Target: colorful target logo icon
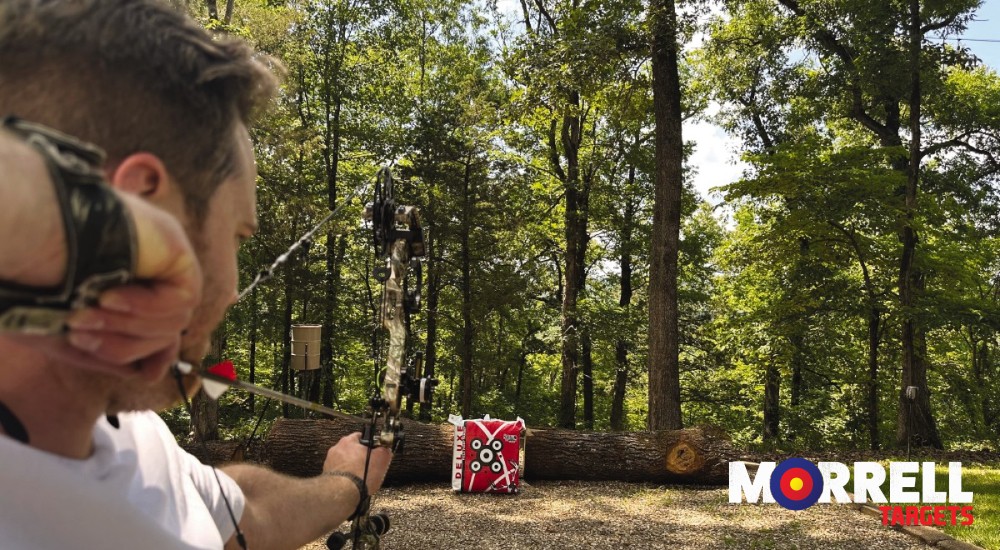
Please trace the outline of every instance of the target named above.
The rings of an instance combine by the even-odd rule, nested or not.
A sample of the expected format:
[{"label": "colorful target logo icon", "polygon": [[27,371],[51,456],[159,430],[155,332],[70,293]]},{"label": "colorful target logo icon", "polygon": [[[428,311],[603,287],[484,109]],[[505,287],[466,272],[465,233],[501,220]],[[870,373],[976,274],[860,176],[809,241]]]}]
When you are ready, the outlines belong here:
[{"label": "colorful target logo icon", "polygon": [[503,470],[503,442],[499,439],[495,439],[487,444],[483,439],[476,438],[471,440],[470,445],[471,449],[476,452],[475,457],[468,466],[473,473],[479,473],[484,467],[488,467],[491,472],[495,474],[500,474]]},{"label": "colorful target logo icon", "polygon": [[801,458],[789,458],[777,465],[770,478],[770,487],[772,495],[777,503],[790,510],[804,510],[817,502],[823,487],[823,478],[817,466],[808,460]]}]

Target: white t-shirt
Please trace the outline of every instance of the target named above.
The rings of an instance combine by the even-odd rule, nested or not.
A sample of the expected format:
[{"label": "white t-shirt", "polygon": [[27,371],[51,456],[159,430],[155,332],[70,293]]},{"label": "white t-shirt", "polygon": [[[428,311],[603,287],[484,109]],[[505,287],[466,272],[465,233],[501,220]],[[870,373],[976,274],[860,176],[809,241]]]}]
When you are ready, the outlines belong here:
[{"label": "white t-shirt", "polygon": [[[234,529],[212,470],[179,447],[164,423],[154,412],[120,414],[120,428],[116,429],[102,418],[94,428],[95,453],[86,460],[73,460],[37,450],[5,436],[0,436],[0,550],[36,549],[182,549],[186,550],[219,549],[232,536]],[[243,493],[232,479],[220,471],[219,478],[237,519],[241,517],[245,502]]]}]

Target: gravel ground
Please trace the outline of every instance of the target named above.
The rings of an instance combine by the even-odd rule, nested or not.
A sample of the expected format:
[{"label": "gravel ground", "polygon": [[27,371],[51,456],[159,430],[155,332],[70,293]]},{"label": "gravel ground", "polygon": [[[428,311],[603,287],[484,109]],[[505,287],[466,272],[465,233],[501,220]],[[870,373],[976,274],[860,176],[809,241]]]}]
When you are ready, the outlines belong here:
[{"label": "gravel ground", "polygon": [[[372,510],[390,515],[392,530],[381,540],[385,550],[460,549],[491,550],[544,549],[780,549],[865,550],[928,549],[914,538],[882,526],[878,520],[844,505],[817,505],[799,513],[773,505],[729,505],[726,488],[667,487],[613,482],[566,482],[523,483],[521,494],[515,496],[454,494],[448,487],[437,485],[415,485],[384,488]],[[307,546],[303,550],[325,550],[325,539]]]}]

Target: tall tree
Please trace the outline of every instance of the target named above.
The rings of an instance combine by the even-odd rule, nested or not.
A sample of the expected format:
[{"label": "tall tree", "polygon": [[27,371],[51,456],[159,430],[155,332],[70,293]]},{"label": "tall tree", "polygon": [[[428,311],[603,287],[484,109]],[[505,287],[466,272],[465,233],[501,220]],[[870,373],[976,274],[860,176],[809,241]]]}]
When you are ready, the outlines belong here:
[{"label": "tall tree", "polygon": [[[928,445],[941,446],[931,409],[926,342],[934,321],[927,292],[928,238],[918,238],[918,230],[927,232],[929,217],[934,215],[927,201],[919,200],[927,159],[948,162],[938,154],[947,149],[952,155],[964,148],[989,159],[993,141],[980,127],[955,125],[944,109],[922,110],[927,99],[919,90],[931,87],[941,96],[955,98],[947,83],[951,75],[965,73],[970,61],[963,49],[924,40],[930,32],[961,33],[976,2],[957,0],[922,7],[909,1],[862,5],[850,1],[738,0],[726,4],[737,16],[716,28],[715,36],[728,42],[730,48],[750,53],[769,40],[787,53],[783,56],[730,54],[730,70],[748,80],[771,74],[770,87],[737,86],[757,93],[734,97],[734,104],[739,102],[746,127],[766,128],[771,135],[806,135],[833,136],[834,152],[848,145],[881,150],[882,164],[897,172],[897,192],[882,197],[881,208],[900,212],[885,225],[859,224],[866,229],[862,241],[895,235],[903,245],[895,251],[897,300],[895,312],[901,319],[899,337],[903,372],[898,389],[897,444],[912,440]],[[875,445],[873,379],[877,374],[878,323],[884,309],[877,307],[869,291],[867,311],[869,436]],[[766,59],[765,68],[739,67],[743,60]],[[885,262],[863,257],[864,245],[857,249],[857,261],[882,266]],[[906,385],[917,386],[916,402],[911,403],[904,398]],[[850,241],[851,223],[841,224],[840,242]],[[769,150],[794,147],[791,139],[781,143],[763,143]],[[930,127],[935,141],[929,145],[919,143]],[[787,204],[792,212],[806,212],[799,202]],[[838,214],[827,221],[835,224],[851,217]],[[811,54],[787,56],[795,47]],[[796,196],[808,195],[808,188],[803,188]]]},{"label": "tall tree", "polygon": [[651,3],[653,97],[655,117],[655,150],[656,160],[653,226],[650,261],[649,316],[649,409],[648,428],[658,430],[682,428],[680,392],[677,276],[683,178],[683,156],[681,94],[679,70],[678,20],[674,0],[656,0]]},{"label": "tall tree", "polygon": [[[632,303],[633,293],[633,237],[636,221],[636,200],[632,192],[635,181],[636,165],[629,163],[620,235],[620,285],[619,305],[627,316]],[[611,430],[622,431],[625,426],[624,402],[630,371],[629,349],[631,343],[627,337],[622,334],[615,343],[615,372],[610,419]]]}]

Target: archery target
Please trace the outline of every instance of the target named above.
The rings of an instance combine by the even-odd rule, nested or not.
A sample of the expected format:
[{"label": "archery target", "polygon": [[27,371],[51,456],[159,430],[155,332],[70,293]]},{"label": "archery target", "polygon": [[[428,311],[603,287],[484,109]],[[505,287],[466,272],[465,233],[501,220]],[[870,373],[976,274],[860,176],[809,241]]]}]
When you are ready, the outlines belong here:
[{"label": "archery target", "polygon": [[804,510],[817,502],[823,487],[823,482],[821,474],[817,466],[808,460],[801,458],[790,458],[779,463],[771,475],[770,484],[771,493],[777,503],[790,510]]},{"label": "archery target", "polygon": [[455,426],[455,436],[453,450],[454,462],[452,488],[458,491],[476,493],[517,493],[520,482],[521,464],[523,450],[524,422],[520,419],[513,421],[494,420],[490,418],[466,420],[457,418],[452,421]]}]

